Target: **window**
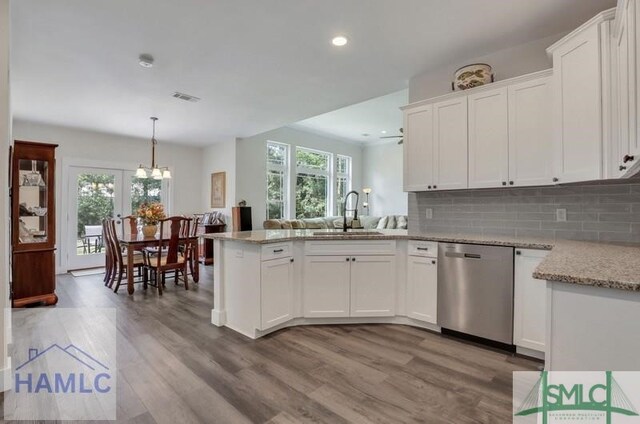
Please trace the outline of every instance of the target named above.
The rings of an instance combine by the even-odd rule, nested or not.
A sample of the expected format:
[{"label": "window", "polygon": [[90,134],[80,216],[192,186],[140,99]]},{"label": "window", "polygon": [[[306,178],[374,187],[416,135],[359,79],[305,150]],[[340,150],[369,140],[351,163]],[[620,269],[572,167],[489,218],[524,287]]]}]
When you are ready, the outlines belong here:
[{"label": "window", "polygon": [[[138,178],[133,176],[131,180],[131,208],[132,214],[135,214],[139,208],[143,203],[155,203],[153,202],[163,203],[162,194],[163,180],[158,180],[151,178]],[[165,212],[167,212],[166,207],[165,208]]]},{"label": "window", "polygon": [[282,219],[288,217],[288,205],[287,200],[288,196],[289,166],[289,145],[272,142],[267,142],[267,171],[266,204],[266,219]]},{"label": "window", "polygon": [[341,155],[337,155],[336,162],[336,182],[335,201],[336,209],[335,214],[338,216],[342,216],[344,205],[344,199],[346,195],[351,189],[351,157]]},{"label": "window", "polygon": [[330,209],[330,188],[332,155],[329,153],[302,148],[296,148],[296,218],[310,218],[327,216]]}]

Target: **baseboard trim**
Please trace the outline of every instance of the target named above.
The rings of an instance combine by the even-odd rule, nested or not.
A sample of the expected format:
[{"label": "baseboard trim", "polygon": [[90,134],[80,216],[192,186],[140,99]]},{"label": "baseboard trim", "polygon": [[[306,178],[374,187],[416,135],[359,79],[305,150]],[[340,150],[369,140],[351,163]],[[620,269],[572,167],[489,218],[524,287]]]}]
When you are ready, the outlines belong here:
[{"label": "baseboard trim", "polygon": [[222,311],[214,309],[212,309],[211,312],[211,323],[219,327],[224,326],[226,323],[226,311]]},{"label": "baseboard trim", "polygon": [[11,357],[7,357],[7,367],[0,370],[0,392],[5,392],[11,389],[12,381],[12,366]]}]

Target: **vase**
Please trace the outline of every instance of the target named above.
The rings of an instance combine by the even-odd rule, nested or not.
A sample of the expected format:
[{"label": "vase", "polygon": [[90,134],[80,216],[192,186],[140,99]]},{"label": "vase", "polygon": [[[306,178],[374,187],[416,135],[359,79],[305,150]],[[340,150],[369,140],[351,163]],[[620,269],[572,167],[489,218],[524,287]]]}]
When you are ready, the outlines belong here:
[{"label": "vase", "polygon": [[153,237],[154,237],[157,231],[157,225],[144,225],[142,228],[142,232],[144,236],[148,238]]},{"label": "vase", "polygon": [[454,91],[463,90],[491,83],[493,80],[492,66],[480,63],[465,66],[457,70],[454,75],[454,82],[452,87]]}]

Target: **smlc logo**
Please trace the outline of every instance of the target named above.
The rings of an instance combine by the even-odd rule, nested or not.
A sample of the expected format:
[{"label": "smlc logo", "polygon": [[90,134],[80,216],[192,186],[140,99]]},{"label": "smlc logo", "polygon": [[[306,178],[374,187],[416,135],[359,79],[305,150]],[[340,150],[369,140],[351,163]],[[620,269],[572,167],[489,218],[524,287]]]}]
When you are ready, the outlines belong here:
[{"label": "smlc logo", "polygon": [[41,351],[33,348],[29,349],[28,360],[16,368],[15,377],[15,393],[21,393],[84,394],[94,393],[101,394],[109,393],[112,389],[109,368],[101,362],[73,344],[63,348],[57,344],[54,344]]},{"label": "smlc logo", "polygon": [[[560,419],[565,422],[590,421],[602,421],[611,424],[613,415],[618,414],[630,417],[638,415],[637,411],[614,377],[612,371],[598,372],[600,373],[552,372],[542,371],[536,383],[516,410],[514,415],[522,417],[541,413],[542,424],[547,424],[550,417]],[[560,418],[560,412],[564,412]],[[588,415],[590,419],[585,419]]]}]

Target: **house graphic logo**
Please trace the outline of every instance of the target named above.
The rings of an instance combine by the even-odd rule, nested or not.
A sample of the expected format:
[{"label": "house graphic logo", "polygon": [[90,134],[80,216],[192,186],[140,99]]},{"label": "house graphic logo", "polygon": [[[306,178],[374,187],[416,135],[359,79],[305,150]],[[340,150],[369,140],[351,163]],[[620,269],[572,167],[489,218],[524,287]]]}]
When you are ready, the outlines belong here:
[{"label": "house graphic logo", "polygon": [[16,393],[40,394],[44,393],[55,394],[104,394],[112,392],[112,378],[109,367],[72,343],[64,348],[57,344],[53,344],[44,349],[28,348],[28,360],[15,368],[14,389]]},{"label": "house graphic logo", "polygon": [[[539,415],[537,422],[544,424],[559,421],[568,423],[577,422],[602,422],[608,424],[612,424],[615,416],[639,417],[637,410],[627,394],[623,390],[611,371],[597,372],[554,372],[542,371],[536,382],[514,411],[514,418]],[[637,373],[619,373],[623,374],[634,374],[637,382]],[[514,397],[516,388],[514,375]]]}]

